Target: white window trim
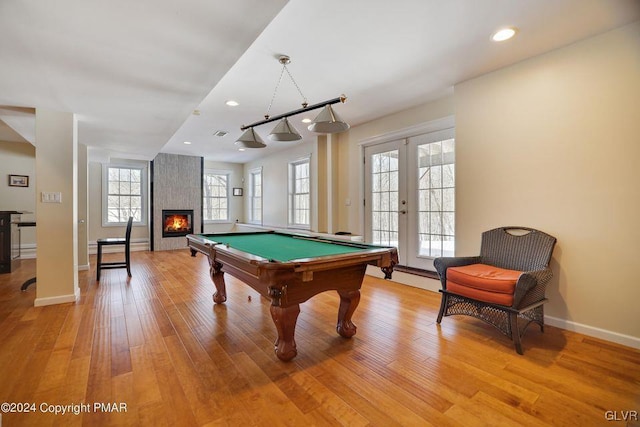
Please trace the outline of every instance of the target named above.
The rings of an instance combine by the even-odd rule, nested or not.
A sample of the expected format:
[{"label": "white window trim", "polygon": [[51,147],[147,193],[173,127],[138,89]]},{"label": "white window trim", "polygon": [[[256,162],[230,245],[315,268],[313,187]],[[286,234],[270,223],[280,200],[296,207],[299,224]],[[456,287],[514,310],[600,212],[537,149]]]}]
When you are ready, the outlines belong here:
[{"label": "white window trim", "polygon": [[[288,191],[287,198],[288,202],[287,211],[287,222],[289,228],[308,230],[311,229],[313,207],[312,205],[313,199],[312,190],[313,186],[312,177],[313,176],[312,169],[311,154],[309,154],[288,162],[287,181],[288,179]],[[291,170],[297,165],[305,162],[309,164],[309,224],[301,224],[293,223],[293,211],[292,213],[293,205],[293,182],[291,174]]]},{"label": "white window trim", "polygon": [[[217,169],[206,169],[205,168],[203,178],[202,215],[204,225],[205,224],[217,224],[232,223],[230,214],[231,196],[230,194],[232,190],[231,183],[231,177],[233,173],[231,170]],[[204,200],[205,199],[204,192],[204,179],[206,174],[226,175],[227,179],[227,220],[206,220],[204,216],[204,211],[205,207]]]},{"label": "white window trim", "polygon": [[[249,219],[248,223],[255,224],[263,224],[264,190],[264,182],[263,167],[258,167],[253,169],[249,170],[250,187],[249,204]],[[254,204],[253,206],[254,198],[254,185],[253,176],[259,173],[261,178],[260,197],[260,218],[256,219],[252,218],[254,210]]]},{"label": "white window trim", "polygon": [[132,225],[135,226],[146,226],[147,224],[149,206],[148,193],[148,166],[136,163],[117,162],[119,163],[102,163],[102,216],[101,221],[103,227],[120,227],[126,225],[127,221],[115,223],[116,222],[108,222],[108,168],[118,168],[141,169],[141,199],[142,203],[141,210],[142,212],[141,221],[138,222],[134,221]]}]

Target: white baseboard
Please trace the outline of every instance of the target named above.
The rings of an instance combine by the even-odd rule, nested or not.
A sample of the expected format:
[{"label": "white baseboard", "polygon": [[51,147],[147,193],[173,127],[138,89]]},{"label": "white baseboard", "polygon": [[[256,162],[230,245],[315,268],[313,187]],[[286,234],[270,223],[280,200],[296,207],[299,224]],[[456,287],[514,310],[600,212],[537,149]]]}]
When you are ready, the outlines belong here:
[{"label": "white baseboard", "polygon": [[84,265],[78,265],[78,271],[86,271],[90,269],[90,265],[88,264]]},{"label": "white baseboard", "polygon": [[[20,259],[36,259],[36,244],[25,244],[20,246]],[[149,239],[131,239],[131,251],[149,251]],[[123,247],[119,247],[105,247],[102,253],[112,253],[123,252]],[[94,241],[88,243],[88,253],[94,256],[97,252],[97,243]],[[85,269],[79,266],[79,270],[88,269],[88,264]]]},{"label": "white baseboard", "polygon": [[[131,239],[131,245],[130,249],[132,252],[139,251],[149,251],[149,239]],[[119,246],[111,247],[107,246],[103,248],[103,253],[113,253],[124,252],[123,246]],[[97,254],[97,244],[94,240],[89,243],[89,254],[93,255]]]},{"label": "white baseboard", "polygon": [[[392,274],[392,280],[399,283],[437,293],[441,286],[439,280],[433,279],[426,277],[395,270]],[[367,267],[366,274],[379,278],[384,278],[384,274],[380,268],[369,265]]]},{"label": "white baseboard", "polygon": [[36,257],[36,244],[32,243],[33,244],[21,244],[20,247],[20,259],[35,259]]},{"label": "white baseboard", "polygon": [[589,336],[601,339],[634,348],[640,349],[640,338],[611,331],[571,321],[550,316],[545,316],[545,323],[552,326]]},{"label": "white baseboard", "polygon": [[80,297],[80,290],[76,286],[75,294],[62,295],[53,297],[40,298],[36,298],[34,302],[34,307],[45,306],[73,302],[74,304]]},{"label": "white baseboard", "polygon": [[[545,324],[589,336],[601,339],[633,348],[640,349],[640,338],[611,331],[579,323],[551,316],[545,316]],[[429,291],[438,292],[441,287],[440,281],[404,272],[394,271],[392,280],[402,284],[415,287]],[[380,278],[385,277],[379,268],[372,266],[367,266],[366,274]]]}]

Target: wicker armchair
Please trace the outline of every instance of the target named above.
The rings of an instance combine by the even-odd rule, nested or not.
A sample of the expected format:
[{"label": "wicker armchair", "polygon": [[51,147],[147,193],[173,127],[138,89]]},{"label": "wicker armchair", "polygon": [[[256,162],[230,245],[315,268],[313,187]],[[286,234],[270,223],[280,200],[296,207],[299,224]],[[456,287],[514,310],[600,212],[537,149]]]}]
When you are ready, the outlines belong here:
[{"label": "wicker armchair", "polygon": [[544,316],[543,305],[547,300],[545,296],[545,288],[552,276],[549,265],[556,238],[538,230],[524,227],[501,227],[482,233],[480,256],[470,257],[443,257],[434,259],[434,265],[440,277],[442,298],[437,323],[440,324],[443,316],[462,314],[478,318],[494,326],[513,341],[518,354],[523,354],[521,342],[521,337],[529,324],[534,322],[540,325],[540,329],[544,332]]}]

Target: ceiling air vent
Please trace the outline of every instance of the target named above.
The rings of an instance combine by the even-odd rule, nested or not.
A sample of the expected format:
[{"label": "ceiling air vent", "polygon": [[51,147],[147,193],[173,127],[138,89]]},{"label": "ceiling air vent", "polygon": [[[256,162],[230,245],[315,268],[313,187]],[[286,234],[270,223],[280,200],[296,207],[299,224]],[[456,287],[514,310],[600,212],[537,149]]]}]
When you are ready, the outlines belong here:
[{"label": "ceiling air vent", "polygon": [[219,137],[223,137],[227,135],[228,133],[227,131],[219,130],[218,130],[214,132],[214,135]]}]

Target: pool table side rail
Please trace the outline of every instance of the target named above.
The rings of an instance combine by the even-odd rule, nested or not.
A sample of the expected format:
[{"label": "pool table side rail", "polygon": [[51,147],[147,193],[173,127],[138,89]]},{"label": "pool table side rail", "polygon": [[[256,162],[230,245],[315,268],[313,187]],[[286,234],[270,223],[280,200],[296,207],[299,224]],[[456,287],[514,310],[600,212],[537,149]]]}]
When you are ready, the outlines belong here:
[{"label": "pool table side rail", "polygon": [[188,246],[192,249],[202,253],[208,256],[211,254],[212,249],[216,251],[224,251],[231,254],[235,254],[237,257],[241,257],[245,260],[253,264],[270,261],[268,259],[229,247],[221,243],[202,238],[203,237],[192,235],[187,235]]},{"label": "pool table side rail", "polygon": [[393,248],[390,245],[389,247],[356,241],[338,239],[334,239],[324,236],[317,236],[294,232],[286,232],[280,231],[267,230],[258,232],[252,231],[228,232],[209,233],[197,234],[191,234],[186,237],[189,238],[193,238],[200,239],[204,241],[208,241],[215,244],[223,244],[225,243],[215,241],[215,236],[242,235],[254,235],[267,234],[288,236],[295,239],[299,239],[313,241],[363,249]]},{"label": "pool table side rail", "polygon": [[240,262],[248,263],[255,267],[257,273],[257,268],[272,269],[280,269],[289,266],[296,272],[317,271],[356,264],[364,262],[381,268],[386,267],[392,267],[398,263],[397,250],[392,247],[378,247],[370,245],[362,245],[368,248],[360,252],[331,255],[309,258],[300,258],[284,262],[276,261],[235,249],[219,243],[197,236],[187,236],[190,247],[208,256],[218,258],[218,254],[226,258],[234,259]]},{"label": "pool table side rail", "polygon": [[[394,247],[388,247],[356,242],[350,242],[306,235],[294,233],[275,233],[271,231],[257,233],[253,232],[215,233],[199,235],[186,235],[188,242],[193,242],[195,246],[200,247],[202,253],[209,254],[209,247],[215,247],[217,251],[226,251],[231,254],[241,255],[252,262],[279,263],[280,265],[289,263],[290,264],[315,261],[324,262],[326,258],[337,260],[342,257],[347,257],[361,255],[375,254],[385,252],[392,252],[396,254],[395,264],[397,264],[397,249]],[[292,259],[287,261],[279,261],[263,257],[230,247],[223,243],[210,239],[217,234],[222,235],[232,234],[237,235],[245,234],[249,235],[262,234],[279,234],[316,242],[333,244],[361,249],[361,251],[356,253],[350,253]]]}]

